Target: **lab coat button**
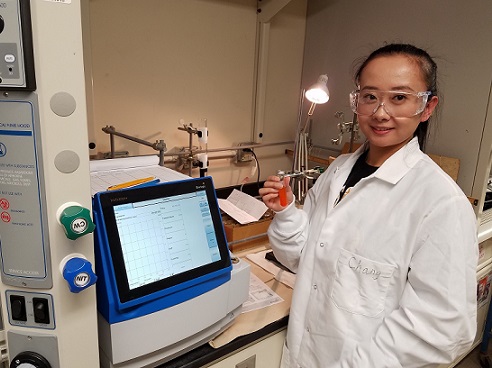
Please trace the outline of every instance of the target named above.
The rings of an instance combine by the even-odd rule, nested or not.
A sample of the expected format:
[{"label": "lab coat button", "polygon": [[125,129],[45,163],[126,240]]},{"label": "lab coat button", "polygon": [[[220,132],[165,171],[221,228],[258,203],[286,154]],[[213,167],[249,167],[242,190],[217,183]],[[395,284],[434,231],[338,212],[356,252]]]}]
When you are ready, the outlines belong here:
[{"label": "lab coat button", "polygon": [[313,284],[313,289],[316,290],[317,290],[317,284]]},{"label": "lab coat button", "polygon": [[324,247],[324,243],[320,243],[320,247]]}]

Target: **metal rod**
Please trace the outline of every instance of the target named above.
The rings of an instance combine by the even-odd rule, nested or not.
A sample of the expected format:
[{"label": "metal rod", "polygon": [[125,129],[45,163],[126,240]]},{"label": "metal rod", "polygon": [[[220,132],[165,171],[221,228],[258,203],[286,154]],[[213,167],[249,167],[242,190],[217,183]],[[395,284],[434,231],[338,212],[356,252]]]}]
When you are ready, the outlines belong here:
[{"label": "metal rod", "polygon": [[114,139],[114,135],[112,132],[110,135],[110,146],[111,158],[114,159],[115,157],[115,148]]},{"label": "metal rod", "polygon": [[295,142],[291,141],[282,141],[284,142],[280,142],[262,143],[245,145],[228,147],[223,148],[219,148],[204,150],[198,150],[194,151],[195,153],[214,152],[218,152],[232,150],[236,150],[248,148],[254,149],[255,148],[261,148],[270,146],[283,145],[292,144]]},{"label": "metal rod", "polygon": [[190,156],[188,157],[189,165],[189,174],[190,178],[192,176],[193,162],[193,135],[191,132],[189,135],[189,150]]},{"label": "metal rod", "polygon": [[292,167],[292,171],[295,171],[297,169],[298,161],[298,154],[297,156],[298,151],[301,128],[302,121],[303,103],[304,103],[305,89],[301,90],[301,91],[299,103],[299,107],[297,121],[296,136],[294,144],[294,157]]},{"label": "metal rod", "polygon": [[356,137],[356,124],[357,115],[354,113],[351,127],[351,131],[349,148],[349,152],[352,153],[353,151],[354,141]]},{"label": "metal rod", "polygon": [[159,143],[160,148],[159,151],[159,166],[164,166],[164,153],[166,149],[166,146],[164,140],[160,140]]},{"label": "metal rod", "polygon": [[138,143],[144,145],[151,147],[154,147],[155,143],[151,143],[147,141],[128,135],[123,133],[117,132],[113,126],[107,126],[103,128],[102,127],[103,133],[104,132],[113,136],[115,135],[121,137]]},{"label": "metal rod", "polygon": [[[214,152],[235,151],[240,149],[251,148],[261,148],[270,146],[283,145],[293,144],[295,141],[285,141],[281,142],[264,143],[245,145],[228,147],[207,149],[203,150],[193,150],[193,153],[209,153]],[[179,153],[173,152],[175,153],[165,153],[164,156],[181,156],[187,153],[185,152]]]},{"label": "metal rod", "polygon": [[[226,159],[230,159],[235,157],[237,155],[233,153],[231,154],[229,154],[213,156],[208,157],[209,162],[211,160]],[[175,163],[179,160],[175,159],[170,159],[163,162],[166,164]],[[167,155],[170,156],[177,156],[180,154],[174,154],[172,155]],[[161,165],[159,166],[163,166],[165,165]]]}]

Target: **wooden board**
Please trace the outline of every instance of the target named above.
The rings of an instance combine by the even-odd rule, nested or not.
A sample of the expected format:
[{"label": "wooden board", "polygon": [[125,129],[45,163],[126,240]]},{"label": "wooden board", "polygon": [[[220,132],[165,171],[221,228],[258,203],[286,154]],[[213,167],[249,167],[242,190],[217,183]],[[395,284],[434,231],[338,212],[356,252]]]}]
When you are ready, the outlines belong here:
[{"label": "wooden board", "polygon": [[459,170],[460,164],[460,160],[456,158],[454,158],[443,156],[431,154],[427,155],[442,168],[452,179],[456,181],[458,177]]},{"label": "wooden board", "polygon": [[268,228],[273,218],[273,213],[270,209],[261,219],[255,222],[243,225],[240,224],[235,220],[226,214],[223,214],[222,217],[227,240],[229,242],[234,242],[251,238],[266,234]]}]

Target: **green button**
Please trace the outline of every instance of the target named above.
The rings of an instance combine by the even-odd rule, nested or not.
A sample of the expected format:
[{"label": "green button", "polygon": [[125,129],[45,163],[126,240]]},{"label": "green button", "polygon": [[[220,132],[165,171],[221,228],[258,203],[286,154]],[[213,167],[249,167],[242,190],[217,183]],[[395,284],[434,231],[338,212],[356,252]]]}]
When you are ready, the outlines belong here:
[{"label": "green button", "polygon": [[90,216],[90,211],[86,208],[79,206],[74,205],[68,207],[63,210],[60,216],[60,221],[64,228],[65,234],[69,239],[74,240],[78,238],[94,231],[95,227]]}]

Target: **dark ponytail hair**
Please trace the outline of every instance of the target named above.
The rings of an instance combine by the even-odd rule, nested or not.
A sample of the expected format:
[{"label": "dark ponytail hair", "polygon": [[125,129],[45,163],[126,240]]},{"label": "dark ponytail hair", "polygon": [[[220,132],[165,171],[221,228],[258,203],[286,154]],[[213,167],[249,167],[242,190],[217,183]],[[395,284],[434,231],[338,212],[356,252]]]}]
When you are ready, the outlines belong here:
[{"label": "dark ponytail hair", "polygon": [[[357,70],[354,78],[356,85],[359,85],[360,75],[369,62],[379,57],[395,55],[404,55],[409,57],[416,61],[424,77],[427,88],[431,93],[428,99],[429,101],[433,96],[437,96],[437,65],[427,52],[410,44],[388,44],[372,52],[362,63]],[[413,135],[417,136],[420,148],[424,150],[428,134],[429,119],[420,123]]]}]

